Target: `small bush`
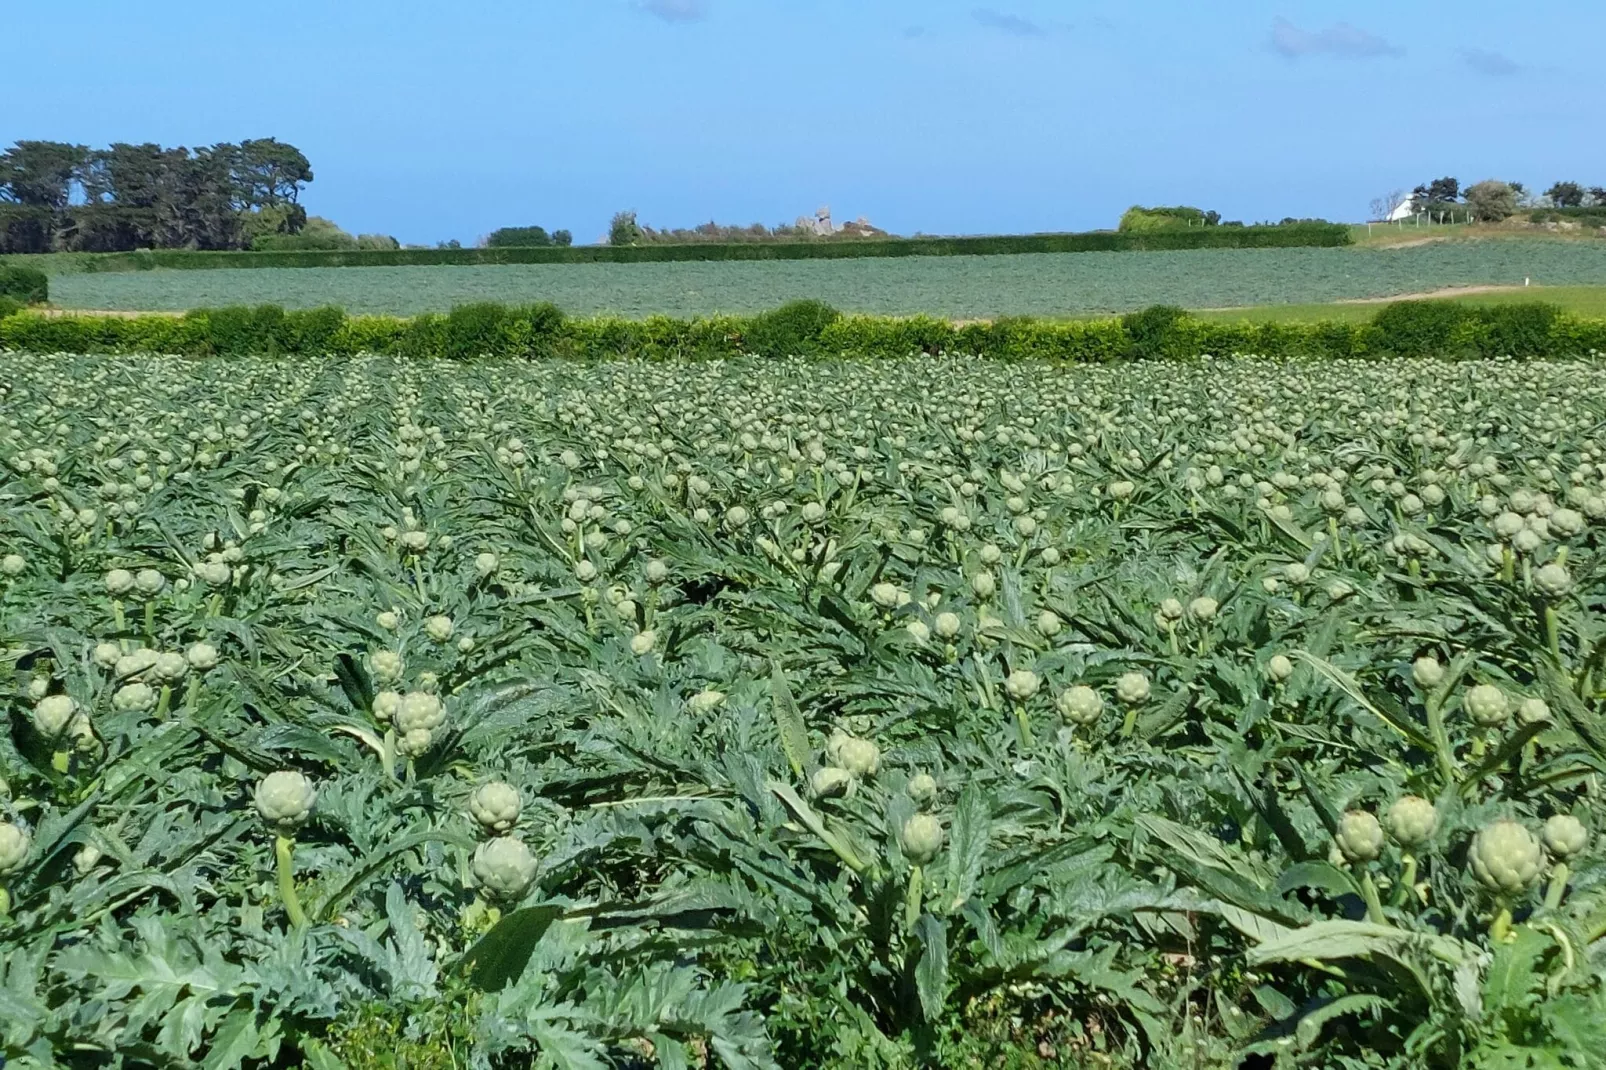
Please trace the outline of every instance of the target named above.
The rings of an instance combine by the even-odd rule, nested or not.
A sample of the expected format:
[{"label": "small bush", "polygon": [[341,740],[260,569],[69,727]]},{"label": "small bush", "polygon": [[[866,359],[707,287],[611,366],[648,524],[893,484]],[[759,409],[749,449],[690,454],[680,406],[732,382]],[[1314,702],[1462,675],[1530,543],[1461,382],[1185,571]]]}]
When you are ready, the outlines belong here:
[{"label": "small bush", "polygon": [[1537,302],[1490,306],[1478,309],[1477,316],[1482,337],[1480,349],[1487,354],[1526,357],[1548,355],[1554,348],[1554,331],[1562,310],[1558,306]]},{"label": "small bush", "polygon": [[1426,355],[1447,354],[1459,348],[1459,336],[1471,312],[1469,306],[1449,301],[1403,301],[1386,305],[1373,319],[1380,348],[1397,355]]},{"label": "small bush", "polygon": [[0,295],[0,320],[23,309],[24,305],[20,301],[13,297]]},{"label": "small bush", "polygon": [[457,359],[466,359],[499,354],[505,349],[503,326],[508,318],[508,309],[499,303],[483,302],[454,307],[445,320],[441,355]]},{"label": "small bush", "polygon": [[1183,355],[1179,350],[1184,326],[1189,319],[1185,310],[1175,306],[1157,305],[1121,317],[1120,322],[1129,339],[1128,356],[1139,359],[1149,359],[1167,356]]},{"label": "small bush", "polygon": [[754,316],[743,338],[744,351],[771,357],[819,354],[824,332],[841,317],[840,312],[825,303],[814,300],[801,300],[790,302],[773,311]]},{"label": "small bush", "polygon": [[0,264],[0,297],[10,297],[24,305],[33,304],[42,304],[48,301],[48,277],[41,271],[32,268],[12,266]]}]

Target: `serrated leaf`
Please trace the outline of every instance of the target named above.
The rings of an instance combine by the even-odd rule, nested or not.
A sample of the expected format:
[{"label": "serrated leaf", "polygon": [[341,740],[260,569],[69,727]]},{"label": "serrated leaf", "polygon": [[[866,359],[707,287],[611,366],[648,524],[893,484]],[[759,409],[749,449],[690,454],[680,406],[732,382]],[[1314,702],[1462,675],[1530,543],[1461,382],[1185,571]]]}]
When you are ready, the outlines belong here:
[{"label": "serrated leaf", "polygon": [[920,947],[920,956],[914,971],[918,998],[926,1021],[935,1022],[940,1019],[946,998],[948,967],[947,932],[945,923],[931,914],[923,914],[916,923],[913,936]]},{"label": "serrated leaf", "polygon": [[498,990],[516,981],[523,973],[538,944],[556,920],[563,916],[563,908],[551,905],[538,905],[517,910],[505,916],[460,959],[456,966],[457,971],[467,974],[479,988],[488,991]]},{"label": "serrated leaf", "polygon": [[802,778],[809,760],[810,751],[806,724],[778,662],[771,662],[771,682],[772,710],[781,747],[796,777]]}]

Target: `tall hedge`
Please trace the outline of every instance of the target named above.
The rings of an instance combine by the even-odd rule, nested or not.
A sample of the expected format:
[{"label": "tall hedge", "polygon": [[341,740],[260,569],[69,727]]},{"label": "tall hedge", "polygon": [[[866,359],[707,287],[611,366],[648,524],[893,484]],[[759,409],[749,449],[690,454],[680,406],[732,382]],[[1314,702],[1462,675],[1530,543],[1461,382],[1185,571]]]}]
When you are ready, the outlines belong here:
[{"label": "tall hedge", "polygon": [[897,358],[917,353],[953,352],[1003,359],[1103,362],[1133,359],[1255,354],[1269,356],[1353,357],[1371,354],[1421,356],[1606,356],[1606,320],[1571,316],[1543,303],[1480,307],[1440,301],[1416,301],[1385,306],[1370,323],[1328,322],[1293,324],[1200,320],[1174,308],[1159,307],[1116,319],[1065,322],[1019,318],[961,324],[929,317],[845,316],[819,302],[798,302],[759,316],[718,316],[687,320],[658,316],[643,320],[566,318],[551,304],[523,307],[477,304],[409,319],[347,315],[334,308],[288,311],[272,306],[201,309],[182,316],[46,316],[22,311],[0,320],[0,348],[38,352],[156,352],[225,357],[256,353],[349,356],[365,352],[448,359],[563,357],[575,359],[827,355]]},{"label": "tall hedge", "polygon": [[96,255],[83,261],[84,271],[108,272],[159,269],[264,268],[394,266],[446,266],[598,262],[629,263],[691,261],[829,259],[922,256],[1246,248],[1327,247],[1351,244],[1351,228],[1337,224],[1295,224],[1283,226],[1181,228],[1134,233],[1107,231],[1084,233],[830,241],[663,244],[637,246],[499,247],[452,249],[225,251],[152,250]]},{"label": "tall hedge", "polygon": [[44,303],[48,301],[48,277],[41,271],[27,267],[0,264],[0,297],[12,298],[23,305]]}]

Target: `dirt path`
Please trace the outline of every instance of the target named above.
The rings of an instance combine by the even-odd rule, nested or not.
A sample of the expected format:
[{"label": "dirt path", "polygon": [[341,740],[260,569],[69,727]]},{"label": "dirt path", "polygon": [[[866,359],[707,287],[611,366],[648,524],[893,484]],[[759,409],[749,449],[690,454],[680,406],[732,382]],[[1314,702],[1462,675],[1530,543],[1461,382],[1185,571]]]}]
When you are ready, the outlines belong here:
[{"label": "dirt path", "polygon": [[1374,297],[1341,299],[1332,303],[1341,304],[1376,304],[1400,301],[1445,298],[1474,294],[1518,291],[1534,288],[1530,286],[1514,285],[1465,285],[1446,287],[1430,291]]}]

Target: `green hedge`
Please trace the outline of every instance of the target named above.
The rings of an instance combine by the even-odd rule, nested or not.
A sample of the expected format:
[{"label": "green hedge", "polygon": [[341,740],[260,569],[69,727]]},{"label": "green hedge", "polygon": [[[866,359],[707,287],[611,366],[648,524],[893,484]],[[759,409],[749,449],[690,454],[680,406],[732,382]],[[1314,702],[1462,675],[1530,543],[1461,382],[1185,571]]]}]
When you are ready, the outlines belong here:
[{"label": "green hedge", "polygon": [[1120,318],[1090,321],[1055,321],[1015,318],[966,325],[928,317],[844,316],[820,302],[796,302],[759,316],[681,319],[568,319],[552,305],[512,307],[490,304],[461,306],[448,315],[428,314],[409,319],[349,316],[334,308],[290,312],[275,306],[198,310],[182,316],[48,316],[24,311],[0,320],[0,348],[38,352],[161,352],[200,356],[226,356],[267,353],[349,356],[364,352],[458,359],[482,357],[601,359],[628,356],[652,359],[754,355],[847,355],[896,358],[916,353],[951,352],[1006,359],[1100,362],[1245,353],[1273,356],[1357,357],[1370,355],[1499,356],[1531,357],[1606,354],[1606,320],[1574,317],[1543,303],[1480,307],[1439,300],[1389,304],[1369,323],[1328,322],[1292,324],[1199,320],[1175,308],[1157,307]]},{"label": "green hedge", "polygon": [[11,298],[22,304],[41,304],[48,301],[48,277],[41,271],[29,267],[0,265],[0,297]]},{"label": "green hedge", "polygon": [[226,251],[153,250],[97,255],[83,262],[83,270],[94,272],[171,269],[493,265],[543,263],[826,259],[1110,251],[1337,246],[1352,243],[1351,228],[1334,224],[1299,224],[1283,226],[1184,228],[1140,233],[1094,232],[1083,233],[805,242],[698,243],[632,246],[504,247],[453,249]]}]

